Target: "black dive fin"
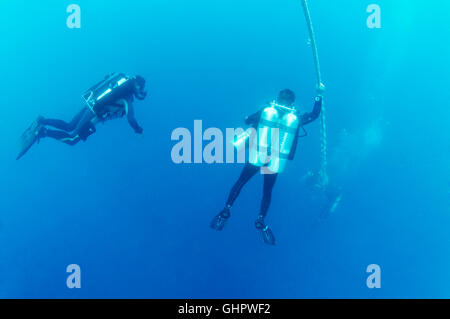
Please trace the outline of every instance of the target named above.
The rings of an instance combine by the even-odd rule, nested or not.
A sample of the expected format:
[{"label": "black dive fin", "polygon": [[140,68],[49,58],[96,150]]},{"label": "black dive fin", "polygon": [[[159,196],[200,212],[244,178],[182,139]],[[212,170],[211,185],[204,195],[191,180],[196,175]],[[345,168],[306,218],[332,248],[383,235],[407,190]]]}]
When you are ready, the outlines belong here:
[{"label": "black dive fin", "polygon": [[275,237],[273,233],[269,227],[267,225],[265,228],[261,230],[264,242],[269,245],[275,245]]},{"label": "black dive fin", "polygon": [[40,125],[38,120],[35,120],[30,126],[22,135],[19,142],[19,152],[16,158],[16,160],[18,160],[28,152],[28,151],[34,144],[39,138],[39,132],[42,127],[42,125]]},{"label": "black dive fin", "polygon": [[210,226],[211,228],[216,230],[219,231],[223,230],[224,227],[226,223],[230,216],[230,214],[229,209],[225,208],[222,212],[215,216],[213,220],[211,221]]}]

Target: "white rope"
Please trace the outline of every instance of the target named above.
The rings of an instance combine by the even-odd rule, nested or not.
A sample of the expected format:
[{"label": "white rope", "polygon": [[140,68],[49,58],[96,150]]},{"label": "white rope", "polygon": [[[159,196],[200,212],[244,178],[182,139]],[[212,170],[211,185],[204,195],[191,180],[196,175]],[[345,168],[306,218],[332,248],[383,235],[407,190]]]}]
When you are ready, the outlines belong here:
[{"label": "white rope", "polygon": [[302,0],[303,9],[308,27],[309,32],[313,51],[313,54],[315,62],[316,72],[319,86],[322,82],[321,72],[320,65],[317,48],[315,34],[308,5],[306,0]]},{"label": "white rope", "polygon": [[[319,173],[321,180],[321,184],[324,188],[328,183],[327,164],[327,136],[326,115],[326,111],[324,102],[322,102],[321,119],[321,167]],[[323,84],[322,80],[321,71],[318,52],[314,30],[308,5],[307,0],[301,0],[310,36],[314,59],[318,85],[318,87]]]}]

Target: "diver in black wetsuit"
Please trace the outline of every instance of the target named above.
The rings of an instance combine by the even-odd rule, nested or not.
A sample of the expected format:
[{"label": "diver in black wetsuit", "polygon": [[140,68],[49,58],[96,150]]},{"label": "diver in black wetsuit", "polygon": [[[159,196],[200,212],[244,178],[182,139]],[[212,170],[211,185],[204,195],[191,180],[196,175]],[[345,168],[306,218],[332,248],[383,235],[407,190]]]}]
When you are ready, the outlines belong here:
[{"label": "diver in black wetsuit", "polygon": [[[293,142],[286,156],[288,160],[293,160],[294,158],[298,141],[300,130],[304,125],[308,124],[317,119],[320,114],[322,106],[322,95],[325,89],[322,84],[317,90],[317,95],[315,99],[315,104],[312,112],[304,114],[300,114],[294,109],[295,95],[293,91],[287,89],[280,92],[275,109],[281,113],[280,118],[290,112],[292,112],[298,120],[298,127],[293,130],[289,131],[290,128],[285,128],[286,134],[291,133],[296,135],[293,138]],[[216,230],[222,230],[230,216],[230,210],[243,187],[254,175],[264,167],[272,166],[267,163],[263,165],[249,161],[246,164],[238,180],[232,188],[224,209],[213,219],[210,226]],[[275,245],[275,238],[270,228],[265,224],[265,220],[271,201],[272,190],[275,184],[278,174],[281,170],[274,169],[272,172],[264,174],[264,183],[263,196],[260,213],[255,222],[255,226],[262,234],[265,244]],[[282,131],[283,125],[278,122],[276,125],[268,123],[267,118],[262,118],[262,114],[268,109],[264,107],[262,110],[246,118],[245,123],[256,129],[261,129],[262,126],[277,127]],[[285,109],[291,110],[288,113]],[[273,162],[274,158],[269,161]]]},{"label": "diver in black wetsuit", "polygon": [[[39,116],[38,118],[22,136],[22,143],[21,150],[17,158],[21,158],[35,142],[45,137],[49,137],[55,139],[72,146],[76,144],[81,140],[86,141],[89,136],[96,132],[96,124],[110,120],[126,116],[130,125],[137,134],[142,134],[143,130],[136,121],[133,103],[135,97],[139,100],[144,100],[147,94],[145,90],[145,79],[140,76],[133,77],[120,73],[113,73],[97,84],[89,90],[83,96],[87,105],[69,122],[57,119],[49,119]],[[47,125],[57,129],[57,130],[48,128]]]},{"label": "diver in black wetsuit", "polygon": [[[147,93],[144,91],[145,85],[145,80],[142,76],[137,76],[130,81],[134,82],[130,89],[119,96],[110,104],[103,106],[103,115],[100,116],[92,111],[89,107],[85,107],[68,123],[64,121],[56,119],[47,119],[43,117],[38,117],[38,123],[42,126],[39,132],[39,137],[51,137],[69,145],[75,145],[81,140],[86,141],[88,137],[96,131],[95,126],[97,123],[123,117],[125,114],[130,125],[137,134],[142,134],[143,130],[136,121],[133,103],[135,97],[140,100],[145,99]],[[51,126],[59,130],[51,130],[45,126]]]}]

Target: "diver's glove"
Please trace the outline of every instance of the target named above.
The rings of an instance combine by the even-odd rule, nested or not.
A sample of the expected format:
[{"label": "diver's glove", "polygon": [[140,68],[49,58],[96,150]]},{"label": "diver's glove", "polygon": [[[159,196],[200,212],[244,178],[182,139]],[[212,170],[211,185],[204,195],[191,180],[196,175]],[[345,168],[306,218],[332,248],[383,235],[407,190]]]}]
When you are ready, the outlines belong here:
[{"label": "diver's glove", "polygon": [[265,243],[269,245],[275,245],[275,237],[269,226],[266,225],[264,221],[264,216],[260,215],[255,222],[255,227],[259,230],[261,231],[262,236]]},{"label": "diver's glove", "polygon": [[320,84],[316,86],[316,95],[322,97],[323,97],[323,95],[326,89],[325,85],[322,83],[320,83]]},{"label": "diver's glove", "polygon": [[145,99],[147,95],[147,91],[144,91],[140,92],[135,95],[138,100],[143,100]]},{"label": "diver's glove", "polygon": [[143,128],[141,127],[139,127],[135,129],[135,133],[139,134],[143,134]]}]

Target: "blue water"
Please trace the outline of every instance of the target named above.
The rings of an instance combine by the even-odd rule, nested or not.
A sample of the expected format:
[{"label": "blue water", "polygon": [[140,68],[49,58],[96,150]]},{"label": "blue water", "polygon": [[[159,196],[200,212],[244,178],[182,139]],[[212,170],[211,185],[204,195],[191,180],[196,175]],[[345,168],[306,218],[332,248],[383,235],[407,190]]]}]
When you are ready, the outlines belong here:
[{"label": "blue water", "polygon": [[[295,158],[277,182],[267,220],[277,237],[277,247],[265,246],[253,225],[261,200],[262,178],[258,175],[247,185],[232,210],[233,217],[222,234],[208,229],[209,220],[222,209],[229,191],[242,169],[242,164],[174,164],[171,159],[171,132],[179,126],[192,130],[195,119],[203,120],[203,127],[241,127],[243,118],[277,95],[280,89],[293,88],[303,111],[312,109],[315,83],[314,65],[300,1],[236,0],[129,0],[124,2],[100,0],[77,0],[83,13],[81,30],[67,29],[67,2],[14,0],[0,4],[0,26],[3,31],[0,54],[0,84],[2,89],[0,215],[0,298],[439,298],[450,297],[449,137],[450,63],[448,10],[450,5],[442,1],[376,0],[382,10],[382,29],[366,28],[368,0],[310,0],[310,5],[317,36],[326,90],[330,179],[344,189],[341,205],[326,221],[317,224],[318,206],[301,180],[307,171],[320,168],[320,121],[308,125],[308,137],[301,140]],[[18,137],[38,114],[69,120],[82,106],[81,93],[108,73],[117,71],[143,75],[149,82],[149,98],[136,104],[136,117],[144,129],[144,138],[136,135],[124,120],[105,123],[87,142],[71,147],[50,139],[43,140],[19,161],[15,161]],[[82,289],[66,288],[66,265],[79,264],[82,271]],[[380,290],[366,287],[366,266],[377,263],[382,269]]]}]

